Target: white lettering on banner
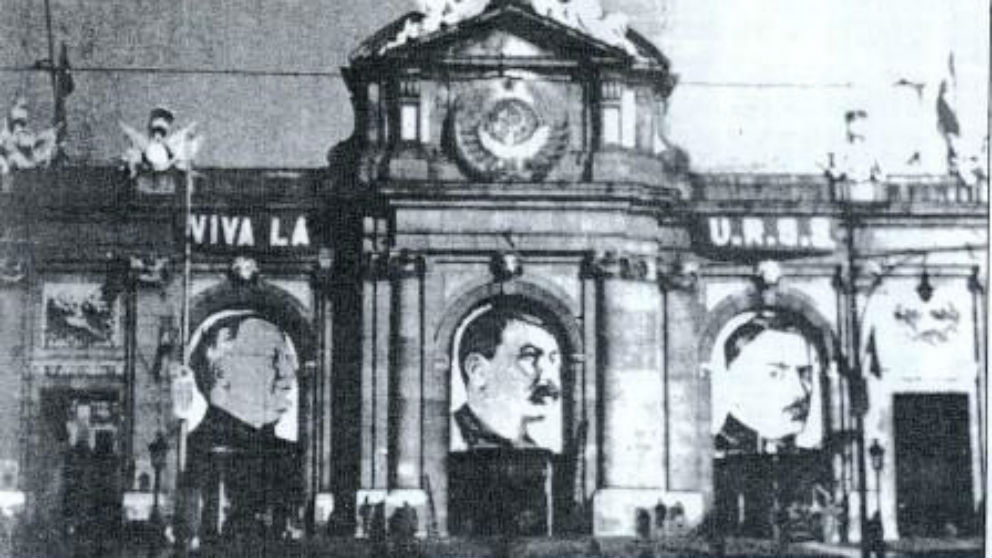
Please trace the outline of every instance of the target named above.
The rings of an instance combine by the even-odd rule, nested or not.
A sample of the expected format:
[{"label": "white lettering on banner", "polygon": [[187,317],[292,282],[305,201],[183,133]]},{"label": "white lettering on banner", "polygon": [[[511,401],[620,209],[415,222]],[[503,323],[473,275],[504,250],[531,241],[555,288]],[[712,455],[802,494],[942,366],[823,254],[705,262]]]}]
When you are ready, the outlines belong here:
[{"label": "white lettering on banner", "polygon": [[833,251],[836,247],[831,219],[824,217],[757,217],[711,216],[708,220],[707,227],[709,244],[717,248],[738,248],[754,250],[801,251]]},{"label": "white lettering on banner", "polygon": [[206,231],[206,227],[207,217],[202,215],[190,215],[188,223],[188,234],[194,243],[199,244],[204,243],[204,235]]},{"label": "white lettering on banner", "polygon": [[798,244],[798,224],[796,219],[792,218],[780,218],[778,225],[778,243],[783,246],[795,248]]},{"label": "white lettering on banner", "polygon": [[280,221],[278,217],[272,217],[272,225],[270,228],[270,246],[277,247],[287,246],[289,242],[289,239],[280,235]]},{"label": "white lettering on banner", "polygon": [[238,228],[240,224],[240,217],[230,217],[224,216],[221,218],[225,244],[233,245],[235,241]]},{"label": "white lettering on banner", "polygon": [[710,241],[717,246],[726,246],[730,241],[731,233],[729,219],[725,218],[710,218],[709,223]]},{"label": "white lettering on banner", "polygon": [[742,223],[743,235],[743,241],[745,246],[762,246],[764,239],[764,225],[761,219],[757,218],[749,217],[743,219]]},{"label": "white lettering on banner", "polygon": [[310,241],[305,217],[300,216],[297,218],[292,237],[291,244],[294,246],[309,246]]},{"label": "white lettering on banner", "polygon": [[245,217],[241,225],[237,243],[238,246],[254,246],[255,242],[254,241],[253,226],[250,218]]},{"label": "white lettering on banner", "polygon": [[[310,243],[307,220],[303,215],[295,216],[290,222],[281,217],[273,216],[261,222],[268,224],[268,231],[256,231],[256,225],[251,216],[208,214],[190,214],[187,221],[186,234],[193,244],[201,246],[232,247],[256,247],[256,236],[268,243],[262,247],[280,248],[294,247],[308,247]],[[287,225],[293,221],[292,229]]]}]

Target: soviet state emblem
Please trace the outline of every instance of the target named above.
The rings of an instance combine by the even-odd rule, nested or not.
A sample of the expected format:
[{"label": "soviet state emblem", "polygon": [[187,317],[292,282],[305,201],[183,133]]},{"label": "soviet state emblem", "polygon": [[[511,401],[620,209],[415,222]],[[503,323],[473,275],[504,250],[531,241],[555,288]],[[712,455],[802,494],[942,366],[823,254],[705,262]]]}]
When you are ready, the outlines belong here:
[{"label": "soviet state emblem", "polygon": [[457,98],[452,126],[457,156],[468,172],[478,179],[500,181],[541,181],[563,155],[568,145],[569,129],[564,95],[547,84],[511,77],[486,82],[462,93]]}]

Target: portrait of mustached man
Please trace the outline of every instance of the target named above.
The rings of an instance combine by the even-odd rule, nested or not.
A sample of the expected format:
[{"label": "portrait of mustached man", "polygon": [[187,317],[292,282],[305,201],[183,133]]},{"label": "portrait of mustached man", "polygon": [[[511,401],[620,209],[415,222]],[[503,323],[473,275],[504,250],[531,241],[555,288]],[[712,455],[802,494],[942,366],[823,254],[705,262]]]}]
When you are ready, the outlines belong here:
[{"label": "portrait of mustached man", "polygon": [[559,453],[561,446],[561,411],[560,394],[562,354],[560,344],[548,324],[540,318],[512,307],[491,306],[485,308],[465,325],[456,352],[460,380],[453,378],[452,383],[460,381],[464,388],[464,402],[452,413],[455,425],[452,436],[452,451],[490,447],[505,448],[544,448]]}]

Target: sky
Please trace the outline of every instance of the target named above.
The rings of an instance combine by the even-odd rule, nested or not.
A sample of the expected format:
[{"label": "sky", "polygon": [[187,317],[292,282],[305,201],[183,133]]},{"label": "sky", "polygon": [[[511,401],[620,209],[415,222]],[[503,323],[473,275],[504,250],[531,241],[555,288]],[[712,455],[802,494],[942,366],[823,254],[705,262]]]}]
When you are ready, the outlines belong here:
[{"label": "sky", "polygon": [[[668,112],[668,138],[689,152],[694,170],[702,172],[816,172],[844,139],[843,113],[856,108],[869,112],[869,140],[887,173],[941,173],[946,168],[943,143],[936,130],[935,97],[940,80],[949,78],[948,59],[953,52],[957,86],[951,97],[962,127],[963,148],[977,152],[988,127],[989,4],[977,0],[602,0],[605,10],[627,13],[631,25],[666,52],[679,79]],[[151,105],[165,104],[176,110],[180,124],[196,120],[207,139],[200,158],[203,165],[238,167],[325,167],[327,150],[352,132],[351,103],[338,71],[362,39],[418,5],[415,0],[389,0],[372,4],[347,3],[340,0],[110,1],[51,0],[55,43],[66,42],[78,89],[69,99],[68,151],[74,161],[101,165],[116,160],[127,145],[117,121],[141,127]],[[42,1],[10,0],[0,14],[0,67],[25,67],[48,55]],[[0,100],[24,93],[41,123],[51,116],[51,88],[44,73],[0,71]],[[146,73],[141,68],[209,69],[213,74]],[[919,163],[905,164],[919,150]],[[893,85],[901,79],[918,87]]]}]

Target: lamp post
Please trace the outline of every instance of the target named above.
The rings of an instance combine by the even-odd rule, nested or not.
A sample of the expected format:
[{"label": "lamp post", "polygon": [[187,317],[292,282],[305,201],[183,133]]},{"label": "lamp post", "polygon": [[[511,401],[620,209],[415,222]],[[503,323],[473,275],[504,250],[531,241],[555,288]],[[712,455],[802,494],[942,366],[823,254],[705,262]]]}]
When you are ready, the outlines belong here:
[{"label": "lamp post", "polygon": [[[864,309],[858,307],[858,271],[859,257],[854,239],[857,220],[853,206],[847,203],[844,214],[846,227],[847,277],[843,277],[842,269],[838,266],[836,279],[846,295],[848,306],[849,359],[852,380],[851,387],[851,396],[855,430],[855,455],[858,483],[858,512],[860,532],[860,548],[862,558],[868,558],[871,551],[867,535],[869,528],[867,510],[867,494],[866,479],[867,473],[864,416],[868,409],[867,385],[862,362],[861,331],[868,302],[885,275],[896,266],[891,266],[873,272],[874,277],[865,294]],[[935,292],[925,262],[916,291],[921,301],[929,302]],[[876,473],[876,481],[880,473],[885,450],[875,441],[870,450],[873,467]],[[919,253],[909,253],[908,257],[916,257]],[[874,361],[871,366],[879,366]]]},{"label": "lamp post", "polygon": [[881,471],[884,465],[884,457],[885,449],[879,443],[878,439],[874,439],[872,444],[868,450],[870,455],[872,467],[875,473],[876,495],[876,502],[877,512],[881,515],[881,488],[880,477]]},{"label": "lamp post", "polygon": [[855,422],[855,457],[858,481],[858,509],[861,558],[869,558],[870,550],[866,536],[867,531],[866,478],[864,423],[864,415],[867,409],[867,393],[861,360],[860,331],[857,298],[857,273],[856,248],[854,236],[856,223],[852,206],[847,204],[845,213],[847,228],[846,240],[848,276],[845,289],[848,302],[848,321],[853,382],[851,386],[852,403]]},{"label": "lamp post", "polygon": [[160,487],[161,473],[166,463],[168,447],[168,443],[162,431],[158,431],[154,439],[148,446],[148,448],[154,473],[153,484],[153,505],[151,515],[151,520],[155,525],[161,520],[160,509]]}]

